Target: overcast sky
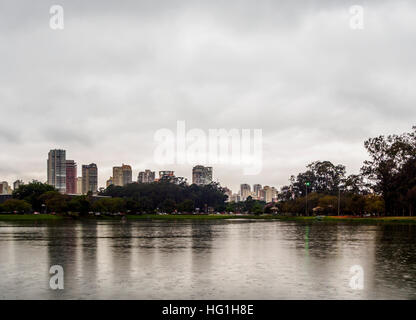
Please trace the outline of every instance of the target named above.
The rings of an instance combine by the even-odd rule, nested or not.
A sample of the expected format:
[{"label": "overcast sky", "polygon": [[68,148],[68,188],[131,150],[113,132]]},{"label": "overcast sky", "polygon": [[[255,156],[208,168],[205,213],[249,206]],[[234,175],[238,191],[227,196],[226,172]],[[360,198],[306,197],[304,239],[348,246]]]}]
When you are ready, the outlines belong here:
[{"label": "overcast sky", "polygon": [[[0,179],[12,182],[17,179],[46,181],[46,161],[49,148],[67,149],[67,158],[77,161],[79,176],[82,164],[97,163],[99,170],[99,183],[102,187],[110,175],[114,165],[132,164],[134,180],[141,169],[172,169],[180,176],[191,178],[191,165],[156,166],[153,155],[156,144],[153,137],[157,129],[168,128],[175,130],[177,120],[185,120],[187,128],[213,129],[218,128],[263,129],[263,170],[259,175],[245,176],[241,166],[226,165],[214,166],[214,178],[235,191],[240,183],[270,185],[280,187],[288,182],[289,176],[305,169],[306,164],[316,160],[328,160],[346,165],[348,173],[357,173],[367,156],[363,146],[364,139],[375,135],[409,131],[416,122],[416,63],[416,1],[277,1],[231,0],[153,1],[35,1],[1,0],[0,8]],[[64,7],[64,30],[51,30],[49,9],[54,3]],[[364,30],[350,29],[350,5],[362,5],[364,9]]]}]

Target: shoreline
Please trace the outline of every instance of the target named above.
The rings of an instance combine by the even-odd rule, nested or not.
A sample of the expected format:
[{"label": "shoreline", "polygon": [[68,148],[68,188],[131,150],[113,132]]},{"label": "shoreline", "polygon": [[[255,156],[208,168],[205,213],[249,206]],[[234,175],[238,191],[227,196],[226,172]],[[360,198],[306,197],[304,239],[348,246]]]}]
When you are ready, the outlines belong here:
[{"label": "shoreline", "polygon": [[[298,221],[309,222],[336,222],[371,223],[400,223],[411,224],[416,223],[416,217],[404,217],[400,216],[392,217],[364,217],[342,216],[324,216],[320,217],[310,216],[295,216],[261,215],[219,215],[213,214],[209,215],[205,214],[195,215],[189,214],[173,215],[142,214],[144,215],[125,215],[127,220],[211,220],[231,220],[235,219],[262,220]],[[122,216],[98,216],[74,217],[62,215],[40,214],[0,214],[0,221],[47,221],[70,220],[121,220]]]}]

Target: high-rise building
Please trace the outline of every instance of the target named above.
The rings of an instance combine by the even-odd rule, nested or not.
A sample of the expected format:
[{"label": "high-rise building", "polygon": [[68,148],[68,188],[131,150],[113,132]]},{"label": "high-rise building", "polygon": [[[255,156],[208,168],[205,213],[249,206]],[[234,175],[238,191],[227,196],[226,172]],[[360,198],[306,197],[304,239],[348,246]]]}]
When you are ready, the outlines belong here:
[{"label": "high-rise building", "polygon": [[124,186],[130,183],[132,183],[132,170],[130,165],[121,164],[123,165],[119,167],[113,167],[113,184],[116,186]]},{"label": "high-rise building", "polygon": [[260,195],[259,193],[262,188],[261,184],[254,184],[253,187],[253,191],[258,198]]},{"label": "high-rise building", "polygon": [[210,184],[212,181],[212,174],[213,172],[212,167],[205,167],[201,165],[196,165],[198,166],[193,167],[192,174],[192,183],[198,185],[203,185]]},{"label": "high-rise building", "polygon": [[240,202],[241,200],[241,198],[239,194],[232,194],[230,198],[229,202]]},{"label": "high-rise building", "polygon": [[155,181],[155,172],[147,169],[143,172],[139,172],[138,177],[138,182],[141,183],[151,183]]},{"label": "high-rise building", "polygon": [[154,181],[162,182],[160,181],[168,182],[180,185],[183,184],[187,184],[187,179],[183,177],[176,177],[173,171],[163,170],[165,171],[159,171],[159,179],[158,179]]},{"label": "high-rise building", "polygon": [[113,167],[113,184],[116,186],[122,186],[123,184],[123,176],[122,167],[116,166],[118,167]]},{"label": "high-rise building", "polygon": [[4,195],[8,195],[12,194],[12,190],[10,186],[9,186],[7,181],[2,181],[4,182],[0,182],[0,194]]},{"label": "high-rise building", "polygon": [[263,190],[264,190],[265,195],[264,196],[266,203],[275,202],[277,198],[277,190],[273,187],[265,186]]},{"label": "high-rise building", "polygon": [[159,171],[159,179],[161,179],[167,177],[174,177],[175,175],[174,176],[174,171],[166,170],[162,171]]},{"label": "high-rise building", "polygon": [[122,167],[123,179],[123,186],[125,186],[132,183],[132,169],[130,165],[124,165],[123,163]]},{"label": "high-rise building", "polygon": [[93,194],[97,193],[98,185],[98,172],[97,165],[93,163],[92,163],[88,165],[82,165],[82,194],[86,194],[91,191]]},{"label": "high-rise building", "polygon": [[246,184],[241,184],[240,189],[241,201],[245,201],[250,194],[251,194],[251,190],[250,185]]},{"label": "high-rise building", "polygon": [[66,151],[59,149],[49,150],[47,164],[47,183],[55,187],[59,192],[64,193],[66,192]]},{"label": "high-rise building", "polygon": [[258,195],[259,193],[258,200],[265,201],[265,191],[266,190],[262,189],[260,191],[259,189]]},{"label": "high-rise building", "polygon": [[13,184],[13,189],[16,190],[20,187],[19,186],[24,184],[22,180],[16,180]]},{"label": "high-rise building", "polygon": [[73,160],[66,160],[66,193],[69,194],[77,194],[77,165],[75,161]]},{"label": "high-rise building", "polygon": [[78,177],[77,180],[77,194],[82,194],[82,177]]}]

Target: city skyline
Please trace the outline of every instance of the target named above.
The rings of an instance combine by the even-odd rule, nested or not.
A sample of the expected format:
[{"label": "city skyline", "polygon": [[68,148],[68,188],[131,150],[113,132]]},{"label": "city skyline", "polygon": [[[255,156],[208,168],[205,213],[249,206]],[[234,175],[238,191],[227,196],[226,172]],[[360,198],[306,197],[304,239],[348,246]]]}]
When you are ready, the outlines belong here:
[{"label": "city skyline", "polygon": [[[133,171],[132,166],[123,163],[121,166],[112,166],[112,174],[106,181],[105,185],[100,185],[98,180],[100,170],[96,163],[82,164],[80,174],[78,171],[78,164],[76,160],[70,160],[66,159],[66,149],[50,149],[48,155],[46,173],[47,178],[46,181],[38,180],[33,178],[26,180],[18,178],[11,183],[13,190],[6,180],[2,182],[8,188],[2,186],[1,194],[5,192],[11,193],[11,191],[17,189],[19,185],[35,181],[39,181],[47,183],[53,186],[62,193],[73,194],[85,194],[89,191],[96,193],[102,188],[106,188],[110,185],[119,186],[125,186],[130,183],[144,183],[155,182],[165,177],[171,177],[182,179],[182,177],[175,174],[174,170],[160,170],[158,179],[155,178],[155,172],[149,169],[139,170],[137,175],[137,179],[133,180]],[[194,165],[191,171],[191,179],[184,177],[187,183],[201,185],[217,182],[226,189],[230,199],[239,199],[246,200],[248,196],[260,199],[267,197],[258,193],[263,190],[262,185],[257,183],[253,184],[253,192],[251,192],[251,185],[244,183],[240,184],[240,189],[233,189],[226,185],[222,184],[219,179],[213,180],[213,167],[205,167],[201,165]],[[242,186],[248,186],[248,194],[243,193]],[[89,175],[93,169],[92,178]],[[277,190],[273,186],[272,190]],[[270,188],[268,185],[264,188]]]},{"label": "city skyline", "polygon": [[[155,132],[163,128],[174,129],[178,120],[185,120],[188,127],[207,131],[212,128],[263,129],[263,171],[258,175],[244,177],[245,182],[280,186],[287,184],[289,175],[302,171],[309,162],[321,160],[345,164],[349,173],[357,173],[367,155],[362,143],[366,138],[383,134],[404,132],[410,128],[416,113],[413,102],[416,98],[412,85],[416,69],[411,62],[416,53],[414,44],[410,41],[416,23],[411,13],[415,11],[416,2],[402,1],[400,11],[387,1],[376,1],[365,14],[364,30],[351,30],[349,4],[332,1],[300,3],[292,1],[273,1],[263,5],[246,3],[243,7],[235,1],[219,4],[215,1],[188,3],[186,13],[169,1],[162,1],[148,6],[130,1],[124,6],[96,1],[81,4],[65,3],[65,29],[53,31],[49,26],[49,7],[28,2],[23,6],[8,1],[2,21],[2,71],[0,75],[2,107],[2,124],[0,128],[0,159],[0,178],[7,181],[36,179],[45,182],[43,151],[54,147],[71,150],[71,157],[80,164],[95,161],[100,169],[99,185],[104,186],[116,163],[125,162],[138,169],[165,170],[165,165],[154,166]],[[215,164],[216,173],[224,184],[236,190],[243,179],[241,166]],[[172,165],[167,168],[190,179],[189,166]]]}]

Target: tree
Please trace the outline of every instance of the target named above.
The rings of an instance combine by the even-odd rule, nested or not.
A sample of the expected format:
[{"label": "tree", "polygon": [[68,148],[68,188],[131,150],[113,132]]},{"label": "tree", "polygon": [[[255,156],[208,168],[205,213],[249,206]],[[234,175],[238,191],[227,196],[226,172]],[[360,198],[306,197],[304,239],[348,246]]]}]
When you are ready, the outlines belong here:
[{"label": "tree", "polygon": [[24,200],[12,199],[7,199],[1,206],[0,212],[1,211],[8,212],[27,213],[31,212],[32,209],[31,204]]},{"label": "tree", "polygon": [[362,175],[351,174],[343,180],[342,186],[343,192],[347,192],[355,194],[365,194],[369,193],[367,186],[365,183]]},{"label": "tree", "polygon": [[325,213],[328,214],[335,214],[336,210],[337,212],[338,198],[335,196],[329,195],[325,195],[319,199],[318,202],[318,206],[323,208]]},{"label": "tree", "polygon": [[113,213],[124,212],[126,203],[124,199],[120,198],[103,198],[96,201],[92,204],[92,210],[96,212],[108,212]]},{"label": "tree", "polygon": [[250,212],[256,215],[259,215],[263,213],[264,211],[264,205],[263,205],[258,201],[256,201],[251,208],[251,211]]},{"label": "tree", "polygon": [[[205,205],[212,207],[219,211],[225,209],[225,201],[227,197],[224,193],[224,191],[218,183],[213,183],[201,186],[193,184],[189,186],[183,183],[177,184],[170,181],[163,181],[143,184],[141,183],[133,183],[123,187],[110,185],[101,195],[124,198],[125,199],[132,199],[138,203],[140,211],[153,212],[158,208],[162,208],[166,199],[172,200],[176,210],[176,204],[180,204],[187,200],[193,201],[193,207],[205,208]],[[169,209],[172,209],[170,204]],[[191,209],[188,206],[187,210]]]},{"label": "tree", "polygon": [[159,206],[161,210],[167,213],[171,213],[175,211],[176,207],[176,206],[175,202],[171,199],[166,199]]},{"label": "tree", "polygon": [[364,208],[365,212],[379,215],[384,213],[384,211],[385,207],[383,198],[381,196],[373,195],[367,195],[365,199],[365,206]]},{"label": "tree", "polygon": [[91,204],[90,201],[87,196],[83,195],[82,196],[78,196],[71,199],[68,203],[67,210],[73,212],[77,212],[81,215],[87,215],[91,208]]},{"label": "tree", "polygon": [[246,211],[251,212],[252,209],[255,203],[255,202],[252,198],[251,196],[248,196],[244,203],[245,209]]},{"label": "tree", "polygon": [[375,192],[382,195],[385,203],[385,210],[387,215],[396,215],[401,211],[408,210],[407,204],[400,200],[416,183],[416,171],[415,167],[416,161],[416,127],[413,127],[413,131],[409,133],[404,133],[400,135],[389,135],[386,137],[382,135],[365,141],[364,145],[370,156],[369,160],[364,161],[364,165],[361,170],[363,175],[369,179],[372,183],[372,187]]},{"label": "tree", "polygon": [[187,199],[185,200],[179,204],[178,205],[178,210],[181,212],[187,212],[189,213],[194,211],[195,206],[193,201],[189,199]]},{"label": "tree", "polygon": [[69,196],[65,195],[62,194],[57,191],[49,191],[45,193],[38,197],[38,200],[42,202],[41,203],[45,205],[48,212],[57,212],[61,213],[67,211],[68,207]]},{"label": "tree", "polygon": [[333,164],[329,161],[316,161],[307,165],[307,169],[304,173],[299,173],[296,177],[292,175],[290,178],[290,186],[284,186],[282,189],[282,193],[279,198],[287,201],[295,197],[302,197],[306,196],[306,188],[308,188],[308,193],[317,192],[315,193],[333,194],[333,195],[337,194],[338,190],[341,186],[345,178],[345,174],[346,170],[345,166],[340,164],[336,165]]},{"label": "tree", "polygon": [[38,199],[40,196],[49,191],[57,191],[53,186],[35,181],[32,181],[30,184],[20,185],[18,189],[13,191],[13,198],[26,201],[31,204],[32,208],[36,211],[40,211],[42,206],[42,201]]}]

